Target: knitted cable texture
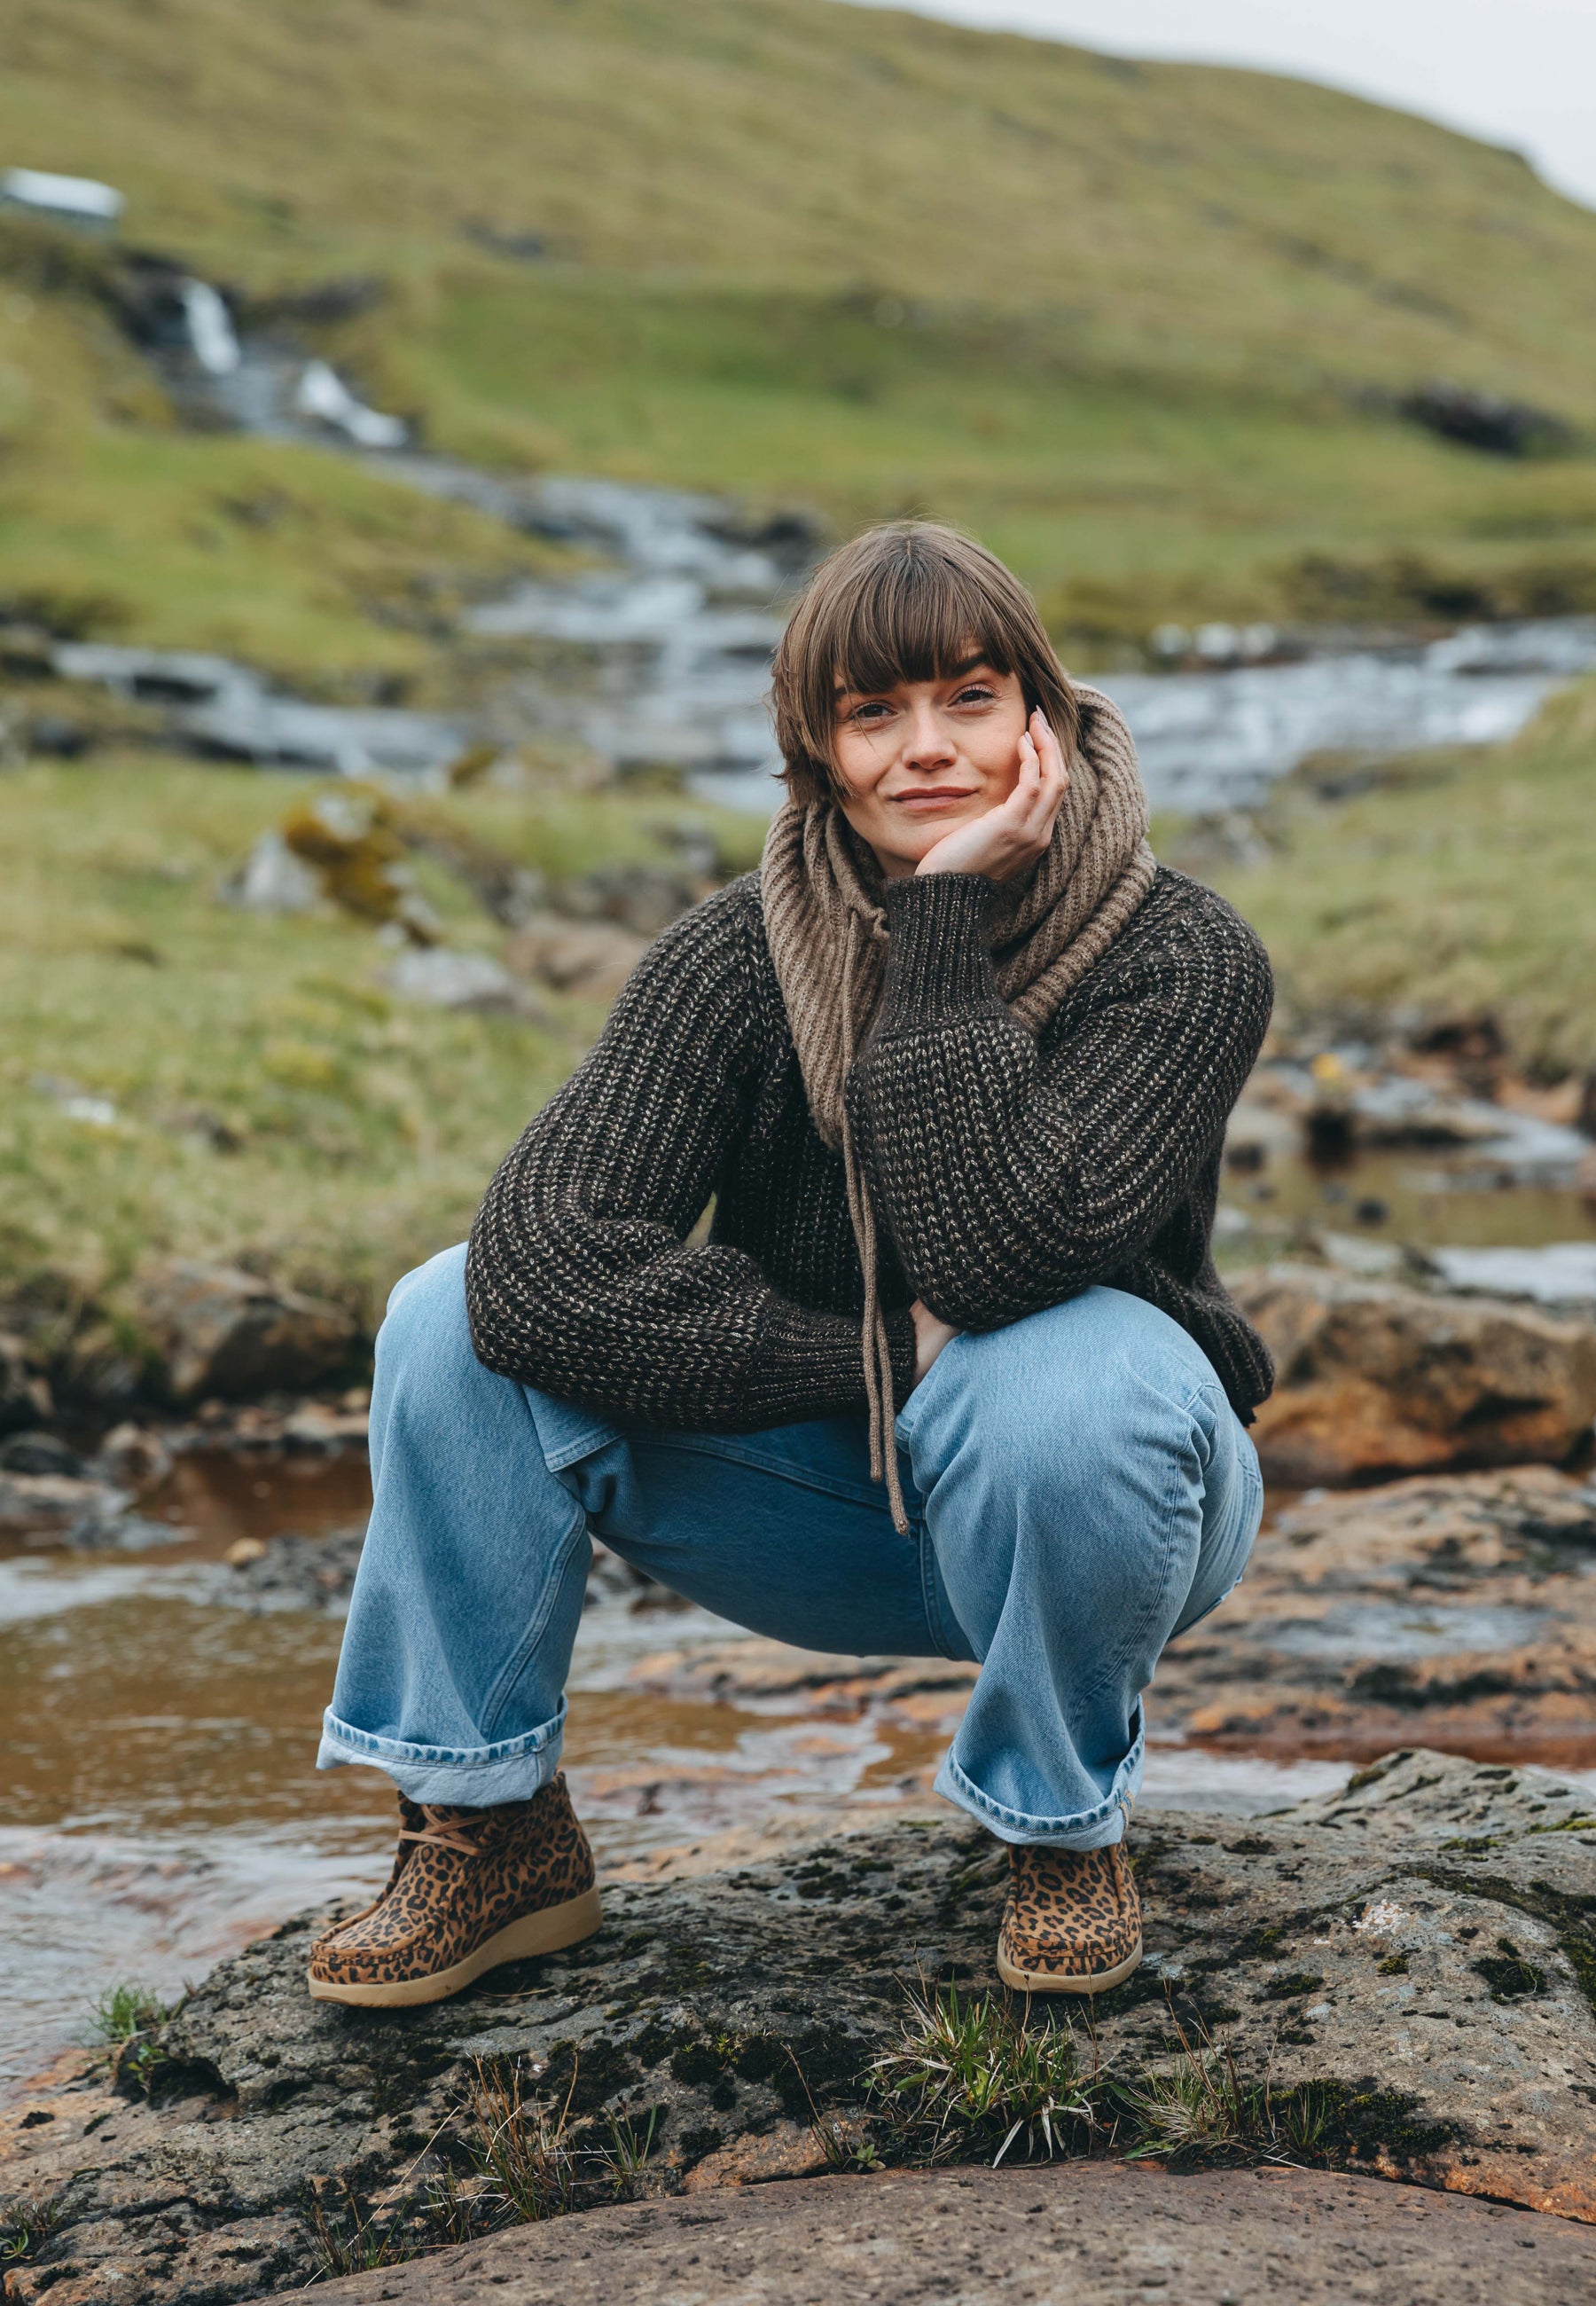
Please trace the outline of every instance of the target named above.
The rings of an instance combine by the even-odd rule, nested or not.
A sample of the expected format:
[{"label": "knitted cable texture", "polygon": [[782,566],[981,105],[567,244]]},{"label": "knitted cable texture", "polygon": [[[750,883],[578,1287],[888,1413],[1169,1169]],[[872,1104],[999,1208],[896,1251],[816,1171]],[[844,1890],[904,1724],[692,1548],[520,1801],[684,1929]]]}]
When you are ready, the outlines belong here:
[{"label": "knitted cable texture", "polygon": [[[895,1413],[891,1356],[875,1279],[878,1265],[875,1207],[861,1172],[844,1092],[857,1056],[880,1009],[891,948],[883,875],[833,801],[779,810],[767,839],[760,874],[764,922],[816,1129],[843,1156],[849,1205],[866,1284],[861,1339],[874,1477],[884,1481],[894,1523],[905,1533],[909,1526],[893,1451],[888,1445]],[[1079,688],[1080,739],[1048,850],[1032,871],[987,893],[986,931],[998,991],[1019,1023],[1036,1032],[1119,935],[1151,887],[1157,864],[1148,841],[1148,807],[1131,731],[1113,702],[1096,690]]]},{"label": "knitted cable texture", "polygon": [[[1219,1283],[1208,1254],[1225,1123],[1262,1042],[1272,996],[1267,961],[1255,934],[1212,892],[1164,868],[1118,935],[1034,1033],[1002,998],[986,935],[990,884],[958,874],[894,882],[883,893],[890,950],[878,1017],[846,1083],[861,1166],[880,1224],[877,1285],[896,1398],[914,1384],[913,1299],[967,1331],[995,1328],[1103,1282],[1155,1303],[1194,1336],[1243,1419],[1271,1388],[1269,1356]],[[595,1048],[513,1146],[490,1186],[473,1231],[466,1284],[475,1349],[487,1366],[624,1423],[661,1431],[733,1432],[868,1409],[859,1344],[866,1291],[841,1156],[816,1131],[765,931],[757,877],[746,875],[675,923],[639,962]],[[708,1239],[691,1238],[713,1200]]]}]

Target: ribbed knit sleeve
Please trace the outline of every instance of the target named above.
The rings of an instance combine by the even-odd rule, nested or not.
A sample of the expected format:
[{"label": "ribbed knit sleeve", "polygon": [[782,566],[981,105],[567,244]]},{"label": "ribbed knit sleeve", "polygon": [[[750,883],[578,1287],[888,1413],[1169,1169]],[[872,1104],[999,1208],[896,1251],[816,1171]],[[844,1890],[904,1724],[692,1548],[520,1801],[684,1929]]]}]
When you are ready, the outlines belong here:
[{"label": "ribbed knit sleeve", "polygon": [[[735,884],[672,926],[637,965],[596,1048],[520,1138],[493,1178],[473,1231],[465,1278],[474,1345],[487,1367],[627,1422],[675,1431],[741,1431],[865,1408],[859,1326],[843,1315],[810,1310],[781,1296],[742,1248],[686,1243],[737,1148],[746,1100],[763,1058],[749,887]],[[912,1325],[898,1314],[893,1357],[912,1366]]]},{"label": "ribbed knit sleeve", "polygon": [[966,1330],[989,1329],[1045,1308],[1138,1260],[1216,1160],[1226,1118],[1259,1050],[1273,1000],[1269,962],[1255,934],[1211,891],[1161,871],[1127,936],[1097,962],[1039,1041],[1013,1020],[999,996],[985,941],[990,884],[975,875],[927,875],[889,883],[885,897],[892,943],[881,1013],[849,1084],[849,1100],[877,1202],[912,1288],[937,1315]]}]

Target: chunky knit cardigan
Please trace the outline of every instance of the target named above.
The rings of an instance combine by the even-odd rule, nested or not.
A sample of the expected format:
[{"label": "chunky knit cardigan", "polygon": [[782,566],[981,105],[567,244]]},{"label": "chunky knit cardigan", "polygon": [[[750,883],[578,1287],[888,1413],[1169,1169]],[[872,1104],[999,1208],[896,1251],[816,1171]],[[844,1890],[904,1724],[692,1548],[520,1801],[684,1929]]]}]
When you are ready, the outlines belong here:
[{"label": "chunky knit cardigan", "polygon": [[[1267,1352],[1220,1285],[1209,1254],[1225,1123],[1264,1038],[1273,994],[1268,961],[1256,935],[1217,895],[1163,868],[1136,914],[1034,1038],[999,997],[984,935],[992,884],[977,875],[935,875],[888,884],[889,962],[881,1011],[846,1091],[881,1227],[880,1285],[899,1401],[914,1384],[913,1298],[963,1330],[992,1330],[1103,1282],[1154,1302],[1201,1345],[1243,1420],[1271,1388]],[[489,1368],[621,1421],[659,1430],[739,1431],[866,1409],[858,1334],[864,1291],[840,1156],[816,1133],[764,935],[757,876],[747,875],[685,915],[644,954],[591,1055],[528,1127],[492,1179],[472,1234],[466,1289],[475,1351]]]}]

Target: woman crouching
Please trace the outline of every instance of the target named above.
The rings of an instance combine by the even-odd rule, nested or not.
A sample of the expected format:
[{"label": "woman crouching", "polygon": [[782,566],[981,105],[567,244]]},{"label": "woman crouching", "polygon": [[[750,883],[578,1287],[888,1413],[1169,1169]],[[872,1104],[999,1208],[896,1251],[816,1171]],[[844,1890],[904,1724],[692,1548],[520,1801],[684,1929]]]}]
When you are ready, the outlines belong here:
[{"label": "woman crouching", "polygon": [[1272,983],[1259,941],[1216,895],[1156,863],[1130,733],[1107,698],[1068,681],[1024,589],[987,551],[944,527],[895,524],[846,544],[815,574],[777,653],[773,701],[788,789],[761,867],[679,919],[641,960],[593,1054],[528,1128],[493,1178],[470,1239],[399,1282],[379,1340],[371,1425],[374,1505],[319,1763],[378,1765],[398,1787],[403,1829],[388,1887],[312,1950],[313,1995],[386,2006],[442,1998],[495,1965],[576,1942],[600,1924],[592,1856],[559,1771],[568,1673],[594,1533],[652,1578],[748,1629],[818,1651],[930,1655],[978,1661],[981,1672],[936,1789],[1009,1846],[1011,1875],[995,1961],[1010,1986],[1082,1994],[1119,1983],[1140,1960],[1140,1914],[1122,1838],[1143,1766],[1142,1696],[1165,1642],[1215,1607],[1242,1575],[1262,1510],[1256,1454],[1242,1427],[1272,1383],[1268,1355],[1219,1285],[1209,1254],[1224,1127],[1266,1031]]}]

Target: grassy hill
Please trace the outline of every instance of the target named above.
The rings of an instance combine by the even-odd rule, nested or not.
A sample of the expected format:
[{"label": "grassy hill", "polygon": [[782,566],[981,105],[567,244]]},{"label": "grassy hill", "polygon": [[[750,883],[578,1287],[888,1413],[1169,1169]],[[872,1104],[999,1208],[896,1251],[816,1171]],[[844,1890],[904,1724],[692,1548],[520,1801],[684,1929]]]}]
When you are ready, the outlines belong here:
[{"label": "grassy hill", "polygon": [[[1519,159],[1428,124],[1308,84],[1228,70],[1145,64],[807,0],[14,0],[0,24],[0,160],[107,176],[130,196],[124,233],[258,300],[336,278],[374,276],[386,293],[358,319],[304,330],[441,447],[499,464],[606,470],[809,501],[839,525],[912,506],[973,524],[1037,585],[1056,627],[1088,653],[1169,615],[1412,613],[1459,596],[1504,607],[1596,602],[1596,455],[1503,465],[1421,435],[1392,412],[1402,392],[1434,375],[1541,405],[1596,437],[1596,217],[1544,188]],[[504,567],[513,548],[465,513],[413,505],[370,476],[303,452],[179,432],[89,287],[49,283],[32,235],[0,235],[0,588],[72,605],[79,620],[332,669],[422,662],[427,618],[405,606],[463,570]],[[270,524],[238,512],[277,491]],[[533,235],[541,257],[501,252]]]}]

